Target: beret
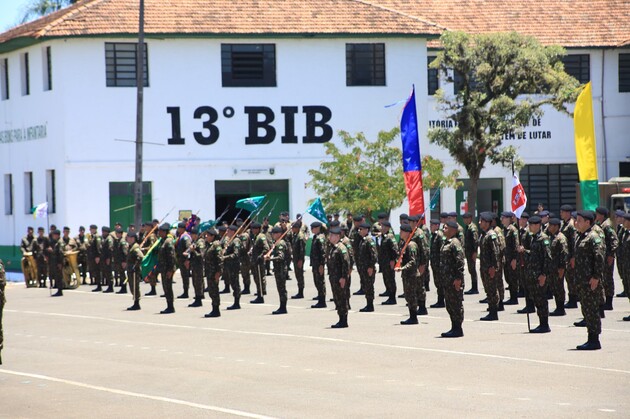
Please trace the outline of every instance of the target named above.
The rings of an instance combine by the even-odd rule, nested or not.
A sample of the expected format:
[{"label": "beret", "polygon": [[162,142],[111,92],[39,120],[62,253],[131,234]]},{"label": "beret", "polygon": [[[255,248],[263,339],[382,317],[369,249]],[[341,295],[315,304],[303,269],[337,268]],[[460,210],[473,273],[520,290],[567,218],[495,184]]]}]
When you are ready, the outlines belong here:
[{"label": "beret", "polygon": [[121,227],[117,227],[115,230],[115,233],[121,233],[121,234],[123,233],[123,229]]},{"label": "beret", "polygon": [[521,218],[525,219],[529,219],[530,216],[529,213],[524,211],[521,215]]},{"label": "beret", "polygon": [[54,235],[59,235],[61,234],[60,230],[56,229],[52,231],[51,234]]},{"label": "beret", "polygon": [[318,221],[314,221],[316,222],[311,223],[311,228],[315,228],[322,227],[322,223]]},{"label": "beret", "polygon": [[362,221],[363,219],[364,218],[360,215],[357,215],[353,217],[353,221]]},{"label": "beret", "polygon": [[572,212],[574,209],[575,208],[571,205],[565,204],[560,207],[560,210],[563,211]]},{"label": "beret", "polygon": [[454,221],[450,220],[452,221],[447,221],[446,224],[448,227],[456,229],[458,228],[458,223]]},{"label": "beret", "polygon": [[440,218],[447,218],[449,216],[447,212],[441,212],[440,214]]},{"label": "beret", "polygon": [[609,213],[609,212],[608,208],[604,207],[597,207],[596,210],[597,213],[601,215],[607,216]]},{"label": "beret", "polygon": [[505,217],[510,218],[514,217],[516,215],[512,212],[508,211],[504,211],[501,213],[501,217]]},{"label": "beret", "polygon": [[211,229],[206,230],[206,234],[216,236],[218,235],[218,231],[214,228],[209,228]]},{"label": "beret", "polygon": [[494,218],[494,214],[490,212],[482,212],[480,215],[480,219],[487,222],[491,222]]},{"label": "beret", "polygon": [[336,212],[332,215],[337,217],[341,214],[339,212]]},{"label": "beret", "polygon": [[439,225],[440,223],[441,222],[437,219],[431,219],[430,222],[430,224],[435,225]]},{"label": "beret", "polygon": [[239,227],[243,225],[243,221],[241,220],[237,220],[235,224]]},{"label": "beret", "polygon": [[100,229],[104,232],[109,232],[112,230],[109,227],[105,226],[104,226]]},{"label": "beret", "polygon": [[88,228],[93,229],[98,229],[98,226],[94,224],[93,224]]},{"label": "beret", "polygon": [[595,217],[594,218],[594,214],[592,211],[584,210],[580,210],[582,211],[577,211],[577,216],[579,216],[587,220],[593,221]]},{"label": "beret", "polygon": [[329,234],[337,234],[337,235],[341,234],[341,229],[338,227],[334,227],[329,230]]},{"label": "beret", "polygon": [[371,227],[369,223],[365,222],[364,222],[359,225],[360,230],[361,229],[369,229]]},{"label": "beret", "polygon": [[623,216],[626,221],[630,221],[630,213],[624,213],[624,215]]},{"label": "beret", "polygon": [[271,231],[272,234],[279,234],[283,233],[283,231],[281,227],[277,226],[275,227],[273,227]]},{"label": "beret", "polygon": [[85,231],[85,227],[84,226],[80,226],[79,229],[79,231]]},{"label": "beret", "polygon": [[339,220],[334,220],[330,222],[329,225],[331,228],[334,227],[339,227],[341,223],[340,222]]},{"label": "beret", "polygon": [[38,227],[38,231],[45,231],[44,227]]},{"label": "beret", "polygon": [[299,220],[295,221],[292,225],[292,228],[298,228],[298,229],[302,227],[302,222]]},{"label": "beret", "polygon": [[388,221],[383,221],[381,224],[382,226],[391,227],[391,223]]},{"label": "beret", "polygon": [[571,217],[574,218],[578,217],[577,216],[577,211],[572,211],[571,213]]},{"label": "beret", "polygon": [[545,210],[538,212],[538,216],[542,217],[549,216],[549,211]]},{"label": "beret", "polygon": [[561,220],[557,218],[553,218],[549,220],[549,224],[552,225],[561,225]]},{"label": "beret", "polygon": [[257,222],[254,222],[250,224],[250,228],[253,229],[259,229],[261,228],[261,224]]},{"label": "beret", "polygon": [[193,234],[198,234],[198,228],[197,226],[193,226],[190,230],[190,233]]},{"label": "beret", "polygon": [[453,211],[448,213],[448,217],[457,217],[457,212]]},{"label": "beret", "polygon": [[377,218],[382,219],[387,218],[387,214],[385,213],[379,213],[377,216]]},{"label": "beret", "polygon": [[287,216],[287,217],[289,216],[289,212],[285,211],[284,211],[280,213],[280,216]]},{"label": "beret", "polygon": [[412,230],[411,226],[407,224],[403,224],[402,226],[401,224],[401,231],[409,232],[413,231]]},{"label": "beret", "polygon": [[163,223],[159,228],[160,231],[167,231],[167,232],[171,230],[171,227],[169,223]]},{"label": "beret", "polygon": [[409,216],[408,219],[410,221],[417,222],[419,220],[419,216],[417,215],[411,215],[413,216]]},{"label": "beret", "polygon": [[137,233],[135,232],[130,232],[127,234],[127,238],[135,238],[137,237]]},{"label": "beret", "polygon": [[66,226],[64,226],[63,229],[65,231],[70,231],[70,228]]},{"label": "beret", "polygon": [[624,217],[625,213],[626,214],[623,210],[619,209],[615,211],[615,215],[619,217]]},{"label": "beret", "polygon": [[470,212],[466,212],[461,216],[464,218],[472,218],[472,214]]},{"label": "beret", "polygon": [[186,227],[186,223],[182,221],[183,222],[179,222],[177,226],[177,228],[184,228]]},{"label": "beret", "polygon": [[233,224],[229,226],[228,229],[232,231],[236,231],[238,230],[238,226],[237,226]]},{"label": "beret", "polygon": [[399,219],[403,220],[404,219],[408,219],[409,215],[408,217],[408,214],[404,213],[400,215],[399,218]]},{"label": "beret", "polygon": [[539,224],[543,221],[542,220],[540,216],[533,216],[529,218],[529,224]]},{"label": "beret", "polygon": [[228,228],[224,225],[219,225],[221,226],[217,227],[217,229],[219,232],[223,231],[224,233],[227,229]]}]

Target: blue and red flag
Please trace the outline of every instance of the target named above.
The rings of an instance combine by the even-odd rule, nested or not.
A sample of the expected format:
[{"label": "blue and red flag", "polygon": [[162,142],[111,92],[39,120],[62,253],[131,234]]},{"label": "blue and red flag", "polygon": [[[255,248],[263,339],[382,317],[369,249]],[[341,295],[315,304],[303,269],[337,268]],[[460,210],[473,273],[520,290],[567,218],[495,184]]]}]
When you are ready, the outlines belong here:
[{"label": "blue and red flag", "polygon": [[401,121],[401,131],[403,162],[403,168],[406,190],[409,203],[409,215],[417,215],[425,213],[424,202],[422,176],[422,170],[418,130],[418,123],[416,111],[415,92],[415,86],[403,110]]}]

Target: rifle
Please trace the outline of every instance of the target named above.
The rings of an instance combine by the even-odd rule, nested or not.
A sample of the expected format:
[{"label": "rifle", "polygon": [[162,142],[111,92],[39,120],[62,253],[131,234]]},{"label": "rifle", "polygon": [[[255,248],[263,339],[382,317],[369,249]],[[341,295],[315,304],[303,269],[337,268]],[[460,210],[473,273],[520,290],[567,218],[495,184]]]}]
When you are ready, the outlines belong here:
[{"label": "rifle", "polygon": [[287,230],[275,241],[273,245],[270,249],[264,256],[264,258],[268,258],[271,254],[275,248],[276,246],[286,235],[293,227],[297,222],[301,220],[302,217],[300,216],[292,223],[291,227],[287,228]]},{"label": "rifle", "polygon": [[219,222],[222,218],[227,212],[230,206],[228,204],[226,207],[219,217],[215,220],[215,224],[218,224]]},{"label": "rifle", "polygon": [[269,219],[269,217],[270,217],[278,202],[278,199],[276,199],[273,206],[269,212],[266,218]]},{"label": "rifle", "polygon": [[164,217],[160,220],[158,224],[151,229],[149,233],[145,235],[142,242],[140,243],[140,247],[142,248],[146,241],[151,235],[166,218],[175,208],[175,206],[173,206]]},{"label": "rifle", "polygon": [[405,251],[408,245],[415,234],[417,230],[419,225],[419,220],[418,222],[407,238],[405,243],[403,247],[402,247],[394,269],[399,269],[401,266],[402,259]]},{"label": "rifle", "polygon": [[[235,233],[226,243],[222,255],[224,254],[226,250],[229,245],[233,240],[236,237],[249,227],[253,220],[253,214],[259,214],[266,205],[267,205],[268,201],[266,203],[259,208],[258,208],[248,216],[243,224],[239,227]],[[240,210],[239,213],[240,215]]]}]

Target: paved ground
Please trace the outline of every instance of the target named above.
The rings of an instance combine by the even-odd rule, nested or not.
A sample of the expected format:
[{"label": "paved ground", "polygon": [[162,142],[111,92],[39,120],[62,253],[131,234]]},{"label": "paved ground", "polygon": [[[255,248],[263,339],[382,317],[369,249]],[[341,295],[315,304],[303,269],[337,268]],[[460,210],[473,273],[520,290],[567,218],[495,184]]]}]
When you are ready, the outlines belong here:
[{"label": "paved ground", "polygon": [[[572,326],[580,310],[570,310],[567,317],[551,319],[552,334],[527,335],[526,316],[516,314],[514,305],[500,315],[500,322],[478,322],[485,308],[474,297],[465,300],[465,338],[449,340],[437,337],[451,325],[444,309],[431,309],[418,326],[400,326],[406,310],[402,301],[396,306],[376,306],[376,313],[357,313],[364,304],[363,297],[353,297],[348,329],[334,330],[328,327],[337,320],[333,309],[310,309],[311,300],[290,300],[287,315],[271,316],[278,303],[274,285],[265,305],[243,304],[243,310],[224,313],[220,319],[204,319],[203,314],[210,311],[208,299],[204,308],[186,308],[189,301],[177,300],[175,315],[157,315],[165,304],[161,298],[143,298],[141,312],[123,311],[131,302],[131,296],[91,293],[91,286],[65,292],[64,298],[50,298],[48,290],[27,289],[21,284],[9,284],[4,318],[5,334],[4,366],[0,367],[1,418],[162,417],[348,417],[629,417],[630,323],[620,321],[630,310],[628,299],[615,298],[615,308],[603,321],[602,350],[584,353],[572,349],[586,340],[586,331]],[[314,296],[311,275],[307,275],[307,296]],[[288,282],[289,293],[296,292],[296,280]],[[232,302],[232,296],[224,298],[223,308]],[[383,290],[382,280],[377,279],[377,291]],[[434,303],[434,291],[428,297]]]}]

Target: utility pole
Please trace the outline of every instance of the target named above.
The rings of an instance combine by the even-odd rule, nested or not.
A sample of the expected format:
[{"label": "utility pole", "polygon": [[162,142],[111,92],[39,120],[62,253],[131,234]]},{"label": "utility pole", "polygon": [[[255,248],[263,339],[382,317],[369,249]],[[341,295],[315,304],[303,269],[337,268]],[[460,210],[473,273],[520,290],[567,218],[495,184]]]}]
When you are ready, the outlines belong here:
[{"label": "utility pole", "polygon": [[134,222],[138,232],[142,222],[142,204],[143,182],[143,98],[144,76],[144,0],[139,0],[139,29],[136,62],[137,102],[136,129],[136,150],[135,171],[134,194],[135,209],[134,212]]}]

